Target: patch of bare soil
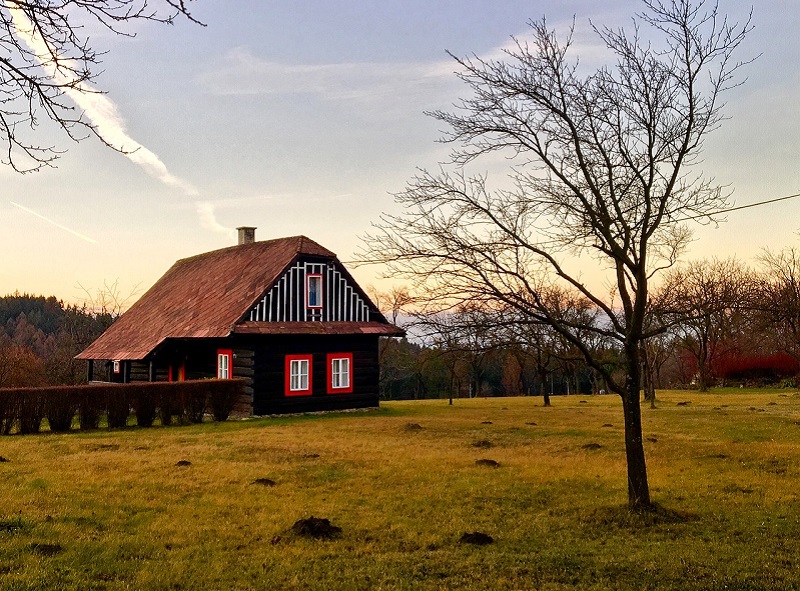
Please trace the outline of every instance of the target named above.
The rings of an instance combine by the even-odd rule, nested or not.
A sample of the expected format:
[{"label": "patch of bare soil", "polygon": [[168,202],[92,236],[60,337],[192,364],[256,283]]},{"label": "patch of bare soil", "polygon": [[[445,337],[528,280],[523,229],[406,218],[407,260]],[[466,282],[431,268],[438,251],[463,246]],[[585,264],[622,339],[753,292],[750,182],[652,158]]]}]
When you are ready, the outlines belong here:
[{"label": "patch of bare soil", "polygon": [[316,539],[329,540],[339,537],[343,531],[339,526],[332,525],[328,519],[312,517],[301,519],[294,523],[290,531],[294,534],[300,537]]},{"label": "patch of bare soil", "polygon": [[35,553],[44,556],[53,556],[62,552],[64,548],[59,544],[44,544],[34,543],[29,546],[30,550]]},{"label": "patch of bare soil", "polygon": [[613,424],[607,423],[606,423],[602,425],[602,428],[609,428],[613,427]]},{"label": "patch of bare soil", "polygon": [[176,462],[175,466],[181,467],[190,466],[191,464],[191,462],[187,460],[183,459],[185,460],[180,460],[177,462]]},{"label": "patch of bare soil", "polygon": [[692,404],[692,402],[690,401],[682,401],[677,403],[676,402],[676,406],[688,406]]},{"label": "patch of bare soil", "polygon": [[500,468],[500,463],[492,459],[479,459],[475,461],[475,465],[495,468]]},{"label": "patch of bare soil", "polygon": [[602,448],[602,445],[598,443],[593,442],[591,443],[583,444],[582,449],[589,450],[597,450]]},{"label": "patch of bare soil", "polygon": [[301,456],[304,459],[313,459],[318,458],[321,456],[317,453],[306,453]]},{"label": "patch of bare soil", "polygon": [[491,544],[495,541],[490,535],[482,532],[476,531],[474,532],[468,532],[463,534],[460,539],[459,542],[463,544],[479,545],[481,546]]},{"label": "patch of bare soil", "polygon": [[250,484],[271,487],[276,486],[277,483],[273,480],[268,478],[258,478]]},{"label": "patch of bare soil", "polygon": [[423,427],[417,423],[408,423],[404,425],[403,430],[407,432],[416,432],[420,431],[424,428]]},{"label": "patch of bare soil", "polygon": [[488,421],[482,421],[481,424],[485,424],[489,425],[494,424],[492,423],[494,422],[486,420]]},{"label": "patch of bare soil", "polygon": [[487,449],[492,447],[493,445],[491,441],[487,440],[479,440],[471,444],[471,446],[476,448]]}]

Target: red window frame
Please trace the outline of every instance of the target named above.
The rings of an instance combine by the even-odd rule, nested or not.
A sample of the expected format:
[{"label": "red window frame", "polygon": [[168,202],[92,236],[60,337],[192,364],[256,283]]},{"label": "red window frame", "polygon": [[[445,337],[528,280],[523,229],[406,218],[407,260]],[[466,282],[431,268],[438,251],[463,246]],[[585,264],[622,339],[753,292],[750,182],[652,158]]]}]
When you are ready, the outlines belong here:
[{"label": "red window frame", "polygon": [[[311,395],[313,386],[312,382],[313,370],[313,355],[309,354],[305,355],[286,355],[285,360],[285,396],[306,396]],[[301,362],[306,360],[308,371],[307,389],[291,389],[291,383],[292,374],[291,372],[292,362]]]},{"label": "red window frame", "polygon": [[177,367],[177,377],[173,370],[173,366],[171,363],[168,368],[168,382],[179,381],[185,381],[185,360],[181,360],[181,365]]},{"label": "red window frame", "polygon": [[[324,300],[323,295],[324,286],[323,283],[323,274],[308,274],[306,277],[306,307],[309,309],[322,309]],[[310,304],[310,287],[312,278],[317,278],[319,281],[318,300],[318,304],[314,305]]]},{"label": "red window frame", "polygon": [[[217,379],[231,379],[233,376],[233,353],[231,349],[217,349]],[[222,367],[220,361],[222,357],[227,357],[227,371],[228,375],[226,377],[222,377]]]},{"label": "red window frame", "polygon": [[[344,394],[353,392],[353,353],[333,353],[327,355],[327,394]],[[333,362],[336,360],[347,360],[348,368],[347,374],[348,378],[348,382],[346,386],[341,386],[335,387],[333,383],[334,374],[333,371]]]}]

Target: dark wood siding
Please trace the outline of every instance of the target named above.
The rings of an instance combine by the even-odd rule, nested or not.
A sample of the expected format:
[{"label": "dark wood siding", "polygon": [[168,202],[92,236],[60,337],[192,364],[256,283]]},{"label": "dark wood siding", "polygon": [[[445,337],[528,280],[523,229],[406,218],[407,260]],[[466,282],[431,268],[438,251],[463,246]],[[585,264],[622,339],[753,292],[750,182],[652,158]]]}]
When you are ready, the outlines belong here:
[{"label": "dark wood siding", "polygon": [[[271,335],[249,338],[249,346],[254,352],[253,412],[257,415],[378,407],[378,337],[374,335],[307,335],[283,336]],[[312,394],[308,396],[285,396],[285,355],[303,355],[312,354]],[[352,382],[354,392],[345,394],[327,394],[327,357],[328,353],[353,353]]]}]

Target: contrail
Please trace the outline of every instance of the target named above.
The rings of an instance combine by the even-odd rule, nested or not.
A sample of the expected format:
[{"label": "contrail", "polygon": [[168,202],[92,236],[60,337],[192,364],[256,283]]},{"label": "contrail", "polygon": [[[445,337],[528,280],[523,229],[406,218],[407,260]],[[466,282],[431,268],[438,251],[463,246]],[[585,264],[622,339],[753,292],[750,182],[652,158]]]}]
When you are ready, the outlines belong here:
[{"label": "contrail", "polygon": [[[108,97],[100,93],[81,81],[75,88],[68,86],[62,90],[83,110],[85,115],[95,127],[98,133],[106,142],[120,150],[132,161],[138,165],[147,173],[167,185],[178,189],[188,196],[197,197],[200,192],[191,183],[173,175],[157,155],[130,137],[125,128],[125,123],[116,106]],[[40,63],[58,84],[68,85],[76,81],[70,78],[69,71],[55,66],[50,58],[50,52],[39,32],[34,29],[31,22],[22,10],[6,5],[12,15],[14,26],[18,35],[35,54]],[[230,234],[232,230],[223,226],[216,221],[213,204],[206,202],[196,203],[196,208],[201,226],[212,231]]]},{"label": "contrail", "polygon": [[91,238],[73,230],[58,223],[36,212],[13,201],[9,201],[12,205],[29,213],[71,234],[85,241],[95,244],[97,244],[97,241]]}]

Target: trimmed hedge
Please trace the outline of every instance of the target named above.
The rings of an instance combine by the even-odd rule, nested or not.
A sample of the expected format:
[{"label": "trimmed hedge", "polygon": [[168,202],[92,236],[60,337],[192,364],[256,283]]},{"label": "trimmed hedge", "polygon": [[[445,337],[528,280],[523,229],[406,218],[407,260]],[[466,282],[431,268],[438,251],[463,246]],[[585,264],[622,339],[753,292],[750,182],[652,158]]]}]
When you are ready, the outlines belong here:
[{"label": "trimmed hedge", "polygon": [[175,416],[179,424],[201,423],[208,408],[214,421],[223,421],[228,418],[236,402],[244,392],[244,379],[223,380],[211,379],[179,382],[137,382],[125,384],[97,384],[36,388],[14,388],[0,389],[0,434],[7,435],[16,432],[22,434],[39,432],[45,417],[52,432],[65,432],[71,429],[77,413],[80,430],[97,429],[104,414],[109,428],[126,427],[132,408],[135,413],[137,425],[141,427],[151,426],[159,415],[163,425],[172,424]]}]

